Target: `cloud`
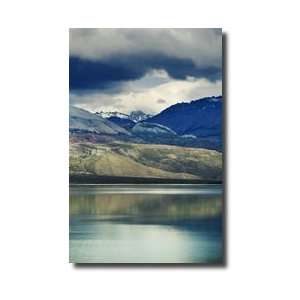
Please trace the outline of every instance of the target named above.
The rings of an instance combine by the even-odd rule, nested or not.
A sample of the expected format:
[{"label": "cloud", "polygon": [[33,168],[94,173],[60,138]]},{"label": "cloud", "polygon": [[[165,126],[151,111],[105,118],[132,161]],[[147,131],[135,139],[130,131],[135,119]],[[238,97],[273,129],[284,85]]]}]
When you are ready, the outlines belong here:
[{"label": "cloud", "polygon": [[173,79],[184,79],[188,77],[206,78],[209,80],[214,81],[220,79],[221,75],[221,69],[214,67],[206,67],[201,68],[195,65],[192,60],[167,57],[160,55],[149,55],[147,56],[134,56],[112,57],[107,61],[92,61],[75,57],[70,57],[70,72],[69,77],[71,90],[107,89],[111,88],[123,83],[123,81],[134,80],[141,78],[148,72],[153,70],[162,69],[166,71]]},{"label": "cloud", "polygon": [[92,60],[106,60],[111,57],[136,55],[157,53],[159,55],[172,57],[180,59],[190,59],[199,67],[211,67],[209,66],[219,67],[221,63],[222,41],[222,33],[221,29],[199,29],[195,28],[193,29],[70,29],[70,55]]},{"label": "cloud", "polygon": [[[96,91],[92,93],[85,93],[81,95],[71,93],[70,98],[70,103],[91,111],[120,111],[126,113],[128,113],[134,110],[142,110],[147,113],[157,113],[169,106],[179,102],[187,102],[192,100],[214,95],[216,96],[222,94],[222,82],[220,81],[212,82],[206,79],[199,79],[192,77],[185,80],[177,80],[165,75],[163,71],[157,71],[146,74],[143,78],[134,81],[130,81],[124,85],[122,90],[116,93],[108,93],[102,90]],[[157,81],[159,78],[163,79],[160,84],[149,88],[146,82]]]},{"label": "cloud", "polygon": [[175,79],[183,80],[188,77],[205,78],[211,81],[215,81],[221,79],[222,57],[222,37],[220,29],[70,29],[70,90],[76,91],[85,90],[100,90],[121,89],[124,82],[140,79],[153,70],[165,70],[169,76]]},{"label": "cloud", "polygon": [[148,113],[156,113],[180,101],[188,101],[204,97],[222,94],[222,29],[70,29],[69,85],[70,91],[70,103],[91,111],[119,111],[127,113],[133,110],[142,110]]},{"label": "cloud", "polygon": [[122,81],[132,80],[137,79],[143,76],[144,70],[137,68],[132,67],[127,67],[126,64],[120,62],[115,60],[106,62],[98,61],[92,61],[71,56],[69,59],[69,84],[70,90],[80,90],[103,89],[110,89],[118,84],[122,84]]}]

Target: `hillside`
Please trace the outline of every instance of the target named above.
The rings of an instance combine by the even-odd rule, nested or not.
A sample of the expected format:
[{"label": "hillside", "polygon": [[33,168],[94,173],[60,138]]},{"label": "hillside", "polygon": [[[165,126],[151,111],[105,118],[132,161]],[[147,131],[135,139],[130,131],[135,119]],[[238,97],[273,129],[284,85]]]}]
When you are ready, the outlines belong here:
[{"label": "hillside", "polygon": [[119,143],[103,144],[81,143],[75,143],[70,145],[70,176],[90,175],[105,176],[151,178],[188,179],[221,180],[222,176],[222,154],[216,151],[203,149],[190,148],[162,145],[136,144]]},{"label": "hillside", "polygon": [[173,105],[162,111],[162,112],[147,120],[147,122],[155,123],[163,125],[174,131],[179,135],[193,135],[203,142],[204,147],[221,150],[222,146],[222,96],[218,97],[212,97],[195,100],[188,103],[180,103]]},{"label": "hillside", "polygon": [[98,115],[94,114],[82,109],[70,105],[69,112],[69,131],[83,131],[93,133],[108,135],[116,135],[121,134],[131,136],[130,132],[114,123]]},{"label": "hillside", "polygon": [[123,128],[130,131],[135,125],[136,123],[130,119],[128,118],[121,118],[117,116],[112,116],[107,118],[107,120],[114,123]]},{"label": "hillside", "polygon": [[128,130],[130,130],[136,123],[144,121],[149,118],[153,116],[152,115],[144,113],[144,112],[139,110],[135,110],[128,114],[123,113],[116,111],[108,112],[100,111],[95,113],[96,115],[106,119]]}]

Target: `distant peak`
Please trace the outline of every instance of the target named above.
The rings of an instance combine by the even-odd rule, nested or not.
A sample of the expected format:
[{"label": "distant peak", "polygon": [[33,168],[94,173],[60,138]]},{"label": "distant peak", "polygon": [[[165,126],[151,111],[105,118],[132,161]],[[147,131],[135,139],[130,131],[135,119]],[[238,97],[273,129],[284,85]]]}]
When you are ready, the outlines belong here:
[{"label": "distant peak", "polygon": [[97,115],[99,115],[104,118],[116,117],[124,119],[129,119],[129,115],[119,112],[115,111],[111,112],[99,111],[101,112],[96,112]]},{"label": "distant peak", "polygon": [[[189,103],[192,103],[200,101],[216,102],[218,102],[222,100],[222,96],[220,95],[218,96],[214,96],[201,98],[189,101],[191,102]],[[187,103],[189,102],[184,102]]]},{"label": "distant peak", "polygon": [[134,110],[136,111],[132,111],[129,115],[130,119],[136,122],[144,121],[145,120],[153,116],[151,114],[147,114],[140,110]]},{"label": "distant peak", "polygon": [[135,123],[146,120],[147,119],[153,116],[151,114],[147,114],[140,110],[135,110],[128,114],[116,111],[109,111],[111,112],[104,111],[100,111],[95,113],[95,114],[107,119],[114,117],[124,119],[128,119],[134,121]]}]

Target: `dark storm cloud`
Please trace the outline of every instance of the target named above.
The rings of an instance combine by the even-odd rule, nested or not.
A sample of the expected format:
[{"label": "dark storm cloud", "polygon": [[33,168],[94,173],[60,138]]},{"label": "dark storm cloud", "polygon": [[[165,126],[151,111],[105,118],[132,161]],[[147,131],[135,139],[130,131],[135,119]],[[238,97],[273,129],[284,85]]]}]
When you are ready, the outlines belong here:
[{"label": "dark storm cloud", "polygon": [[221,94],[222,88],[222,29],[184,29],[70,29],[69,70],[70,103],[91,111],[120,111],[128,113],[134,110],[142,110],[149,113],[156,113],[175,103],[181,99],[193,99]]},{"label": "dark storm cloud", "polygon": [[117,83],[122,83],[122,81],[137,79],[141,77],[145,73],[141,70],[127,67],[116,62],[111,63],[109,62],[97,61],[93,61],[76,57],[70,57],[69,62],[69,85],[71,90],[77,90],[110,89],[116,87]]},{"label": "dark storm cloud", "polygon": [[160,69],[165,70],[173,79],[186,79],[187,76],[198,78],[205,78],[211,81],[219,80],[221,77],[221,67],[211,66],[198,66],[190,59],[171,57],[165,55],[149,53],[145,53],[142,55],[132,55],[114,56],[101,60],[92,60],[71,56],[69,61],[70,65],[70,72],[69,77],[71,90],[82,90],[105,89],[105,90],[113,88],[125,81],[138,79],[142,77],[148,72],[154,69]]},{"label": "dark storm cloud", "polygon": [[222,51],[222,29],[70,29],[70,89],[76,91],[122,89],[122,84],[130,80],[140,79],[148,72],[154,69],[165,70],[171,78],[184,80],[188,77],[203,78],[213,81],[221,79]]}]

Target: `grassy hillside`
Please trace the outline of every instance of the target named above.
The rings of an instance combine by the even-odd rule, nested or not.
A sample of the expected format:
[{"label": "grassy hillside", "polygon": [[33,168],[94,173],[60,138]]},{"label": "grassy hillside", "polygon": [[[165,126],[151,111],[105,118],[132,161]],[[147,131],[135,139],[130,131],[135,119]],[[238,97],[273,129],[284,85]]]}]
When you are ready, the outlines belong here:
[{"label": "grassy hillside", "polygon": [[151,178],[191,179],[220,180],[222,173],[222,154],[216,151],[203,149],[189,148],[165,145],[134,144],[124,143],[101,144],[83,143],[70,144],[70,175],[88,175],[107,176],[128,177]]}]

